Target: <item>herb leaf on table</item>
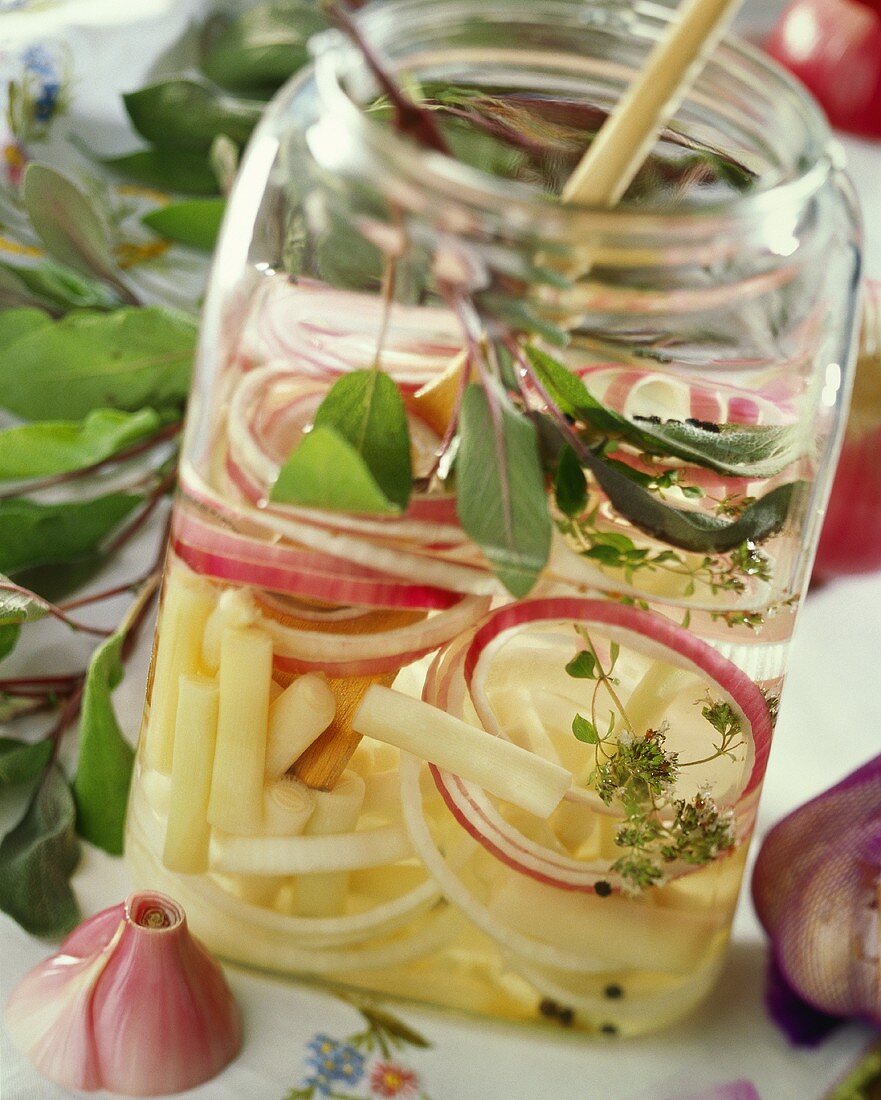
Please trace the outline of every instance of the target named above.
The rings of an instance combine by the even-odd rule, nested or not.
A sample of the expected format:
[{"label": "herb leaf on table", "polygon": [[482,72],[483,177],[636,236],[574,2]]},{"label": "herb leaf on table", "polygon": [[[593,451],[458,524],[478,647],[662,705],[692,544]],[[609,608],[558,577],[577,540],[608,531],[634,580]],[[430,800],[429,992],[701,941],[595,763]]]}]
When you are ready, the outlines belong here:
[{"label": "herb leaf on table", "polygon": [[7,309],[21,306],[41,308],[56,317],[74,308],[99,309],[113,309],[122,304],[118,296],[102,283],[82,274],[73,268],[50,259],[45,259],[34,265],[29,266],[0,262],[0,307]]},{"label": "herb leaf on table", "polygon": [[227,200],[220,198],[197,198],[174,203],[155,210],[143,216],[142,223],[160,235],[174,242],[209,251],[215,246]]},{"label": "herb leaf on table", "polygon": [[23,742],[15,739],[0,737],[0,786],[14,786],[35,779],[41,775],[51,759],[53,748],[51,739],[45,739],[31,743]]},{"label": "herb leaf on table", "polygon": [[103,643],[93,654],[86,677],[81,711],[79,757],[73,788],[77,809],[77,832],[84,838],[113,855],[121,855],[126,803],[135,753],[122,734],[112,705],[111,694],[125,676],[121,653],[126,633],[118,632]]},{"label": "herb leaf on table", "polygon": [[45,773],[23,817],[0,843],[0,908],[33,934],[46,937],[58,937],[71,930],[80,920],[80,910],[68,880],[79,860],[80,851],[74,828],[75,808],[73,797],[64,775],[57,764],[51,764]]},{"label": "herb leaf on table", "polygon": [[188,392],[197,329],[191,317],[160,307],[125,307],[111,312],[76,310],[56,322],[32,316],[38,311],[8,311],[0,315],[0,347],[5,353],[0,360],[0,405],[24,419],[85,417],[94,410],[110,407],[135,412],[146,406],[156,409],[181,408]]},{"label": "herb leaf on table", "polygon": [[126,110],[136,130],[146,139],[161,148],[208,153],[216,136],[225,135],[238,144],[244,145],[261,115],[264,104],[230,96],[204,82],[180,77],[148,86],[122,96]]},{"label": "herb leaf on table", "polygon": [[109,227],[76,184],[68,177],[45,164],[30,163],[25,171],[22,190],[23,201],[34,229],[51,255],[56,259],[86,275],[95,275],[112,286],[123,301],[133,304],[137,301],[113,255]]}]

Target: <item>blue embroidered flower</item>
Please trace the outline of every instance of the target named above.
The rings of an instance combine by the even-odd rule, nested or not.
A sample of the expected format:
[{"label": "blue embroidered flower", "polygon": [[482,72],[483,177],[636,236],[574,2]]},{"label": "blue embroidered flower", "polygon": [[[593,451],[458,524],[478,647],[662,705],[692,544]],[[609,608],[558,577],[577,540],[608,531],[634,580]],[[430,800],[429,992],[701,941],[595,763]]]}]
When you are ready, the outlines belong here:
[{"label": "blue embroidered flower", "polygon": [[30,45],[24,52],[22,58],[26,71],[39,76],[57,78],[56,64],[52,56],[45,46],[38,44]]},{"label": "blue embroidered flower", "polygon": [[349,1044],[342,1043],[320,1032],[307,1044],[310,1054],[306,1061],[307,1066],[315,1072],[306,1082],[324,1095],[329,1095],[332,1082],[344,1082],[351,1085],[356,1083],[363,1077],[365,1057]]}]

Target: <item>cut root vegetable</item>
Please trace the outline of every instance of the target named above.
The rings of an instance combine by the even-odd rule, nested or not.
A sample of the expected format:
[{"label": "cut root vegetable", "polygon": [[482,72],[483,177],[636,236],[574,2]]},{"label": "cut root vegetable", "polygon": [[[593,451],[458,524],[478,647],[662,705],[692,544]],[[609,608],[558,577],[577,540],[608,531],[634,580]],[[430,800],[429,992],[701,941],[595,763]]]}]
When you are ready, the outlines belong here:
[{"label": "cut root vegetable", "polygon": [[212,681],[181,675],[179,685],[168,819],[164,848],[163,861],[170,870],[191,874],[207,871],[210,828],[207,818],[216,736],[219,692],[216,684]]},{"label": "cut root vegetable", "polygon": [[265,765],[266,780],[275,780],[281,777],[288,769],[332,722],[336,711],[336,697],[321,674],[311,673],[299,677],[282,692],[270,706]]},{"label": "cut root vegetable", "polygon": [[314,836],[274,837],[241,837],[214,831],[211,838],[210,863],[213,869],[224,873],[270,875],[321,875],[397,862],[412,856],[413,849],[406,831],[401,825],[390,825],[368,830]]},{"label": "cut root vegetable", "polygon": [[266,634],[254,628],[238,629],[227,628],[223,635],[219,676],[219,710],[216,748],[212,776],[208,818],[213,827],[231,833],[254,836],[262,828],[264,775],[269,705],[269,687],[272,677],[272,642]]},{"label": "cut root vegetable", "polygon": [[314,810],[316,800],[314,793],[310,789],[293,777],[284,776],[265,787],[264,798],[263,831],[266,836],[293,836],[302,834]]},{"label": "cut root vegetable", "polygon": [[[345,771],[330,791],[318,790],[313,793],[313,812],[306,828],[307,834],[316,838],[346,833],[356,828],[365,797],[365,781],[353,771]],[[345,911],[349,882],[348,872],[330,868],[327,873],[311,873],[299,879],[294,885],[296,911],[302,916],[317,917],[334,916]]]},{"label": "cut root vegetable", "polygon": [[202,637],[205,625],[216,604],[216,591],[208,581],[191,573],[185,567],[170,568],[166,581],[157,629],[157,648],[154,658],[150,704],[143,753],[146,766],[157,769],[167,774],[171,774],[179,679],[183,675],[191,676],[199,674]]},{"label": "cut root vegetable", "polygon": [[548,817],[560,802],[570,784],[571,774],[559,766],[500,738],[492,737],[435,707],[388,689],[375,686],[368,690],[353,720],[355,730],[418,756],[455,774],[464,776],[491,793],[541,817]]},{"label": "cut root vegetable", "polygon": [[202,643],[202,662],[206,670],[212,674],[216,673],[220,665],[222,636],[226,628],[240,629],[253,625],[259,617],[259,611],[249,590],[239,588],[231,589],[222,592],[215,608],[206,622]]}]

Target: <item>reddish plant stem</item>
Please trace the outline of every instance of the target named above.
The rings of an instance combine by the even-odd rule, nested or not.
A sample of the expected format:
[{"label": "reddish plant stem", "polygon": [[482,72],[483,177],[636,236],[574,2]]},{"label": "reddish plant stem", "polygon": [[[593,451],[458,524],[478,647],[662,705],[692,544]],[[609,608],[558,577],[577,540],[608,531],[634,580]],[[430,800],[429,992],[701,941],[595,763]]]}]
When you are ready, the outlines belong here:
[{"label": "reddish plant stem", "polygon": [[164,495],[175,485],[178,473],[174,470],[165,476],[151,492],[144,507],[132,523],[123,529],[106,547],[106,553],[111,554],[116,552],[136,535],[146,523]]},{"label": "reddish plant stem", "polygon": [[153,572],[155,567],[151,567],[151,569],[137,577],[125,583],[58,605],[65,612],[82,607],[105,601],[114,597],[128,593],[138,588],[147,581]]},{"label": "reddish plant stem", "polygon": [[182,421],[176,421],[161,429],[153,435],[128,448],[89,466],[44,478],[28,481],[17,489],[0,491],[0,500],[13,498],[19,496],[24,492],[31,493],[75,481],[111,465],[133,458],[152,449],[160,443],[173,438],[181,432]]},{"label": "reddish plant stem", "polygon": [[369,69],[390,101],[394,110],[396,127],[419,144],[444,154],[449,154],[450,150],[431,112],[419,106],[404,93],[384,61],[369,42],[344,1],[326,4],[326,10],[329,17],[357,47]]}]

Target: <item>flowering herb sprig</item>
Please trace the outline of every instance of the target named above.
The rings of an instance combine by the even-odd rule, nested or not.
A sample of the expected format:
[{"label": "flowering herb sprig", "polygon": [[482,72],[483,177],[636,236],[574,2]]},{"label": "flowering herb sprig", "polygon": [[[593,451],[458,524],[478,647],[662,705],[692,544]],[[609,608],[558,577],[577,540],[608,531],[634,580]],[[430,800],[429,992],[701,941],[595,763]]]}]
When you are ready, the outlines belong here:
[{"label": "flowering herb sprig", "polygon": [[[719,736],[710,753],[702,759],[681,762],[679,754],[665,747],[670,729],[666,723],[643,730],[635,728],[619,696],[614,672],[621,653],[617,643],[610,644],[608,662],[604,664],[586,628],[575,628],[585,646],[565,667],[570,677],[594,681],[589,718],[577,713],[571,724],[574,737],[595,749],[595,764],[586,783],[608,807],[618,809],[624,817],[615,834],[615,844],[626,851],[610,865],[610,871],[620,875],[626,888],[635,892],[664,882],[667,867],[679,861],[701,867],[733,848],[735,841],[733,815],[729,810],[720,810],[708,790],[702,790],[689,799],[675,797],[676,784],[683,768],[709,763],[724,756],[735,760],[734,752],[743,746],[742,721],[729,703],[706,696],[700,713]],[[609,710],[607,723],[599,721],[598,701],[601,688],[606,690],[614,709]]]}]

